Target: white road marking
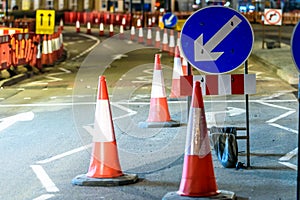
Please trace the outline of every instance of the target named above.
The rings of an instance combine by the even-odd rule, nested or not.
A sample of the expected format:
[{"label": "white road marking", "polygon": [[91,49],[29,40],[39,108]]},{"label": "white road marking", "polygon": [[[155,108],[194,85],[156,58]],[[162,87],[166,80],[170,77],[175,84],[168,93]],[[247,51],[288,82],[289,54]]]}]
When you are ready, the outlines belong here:
[{"label": "white road marking", "polygon": [[265,122],[268,123],[274,123],[276,121],[286,117],[296,112],[296,110],[293,110],[289,111],[276,117],[271,119]]},{"label": "white road marking", "polygon": [[49,83],[61,81],[64,79],[56,77],[54,76],[64,75],[62,74],[67,74],[71,73],[71,71],[61,67],[59,69],[63,72],[51,73],[48,75],[44,77],[48,79],[49,80],[44,80],[31,82],[25,85],[29,86],[42,85],[47,85]]},{"label": "white road marking", "polygon": [[71,57],[71,61],[73,61],[81,57],[94,49],[100,42],[100,40],[96,37],[90,35],[82,34],[80,33],[81,36],[89,38],[97,42],[92,46],[84,51],[78,55],[72,58]]},{"label": "white road marking", "polygon": [[295,149],[291,151],[284,156],[279,159],[279,161],[288,161],[292,158],[297,155],[298,151],[298,148],[295,148]]},{"label": "white road marking", "polygon": [[44,164],[49,163],[56,160],[60,159],[73,154],[87,149],[93,146],[91,145],[93,144],[87,144],[89,145],[82,146],[78,148],[65,152],[61,154],[59,154],[55,156],[42,160],[37,162],[37,164]]},{"label": "white road marking", "polygon": [[42,166],[38,165],[32,165],[30,166],[36,175],[38,179],[39,179],[43,186],[47,191],[48,192],[59,192],[59,190],[54,183],[50,178],[43,168]]},{"label": "white road marking", "polygon": [[297,165],[291,164],[293,163],[285,162],[278,162],[281,164],[287,166],[287,167],[297,171]]},{"label": "white road marking", "polygon": [[[286,110],[288,111],[284,113],[265,122],[269,125],[272,126],[273,126],[278,128],[289,132],[298,134],[298,130],[295,130],[285,126],[283,126],[275,122],[279,120],[287,117],[296,112],[296,110],[294,109],[283,106],[281,106],[273,104],[270,103],[273,98],[276,98],[285,94],[285,93],[292,92],[290,91],[286,91],[278,93],[277,93],[271,96],[267,97],[261,99],[261,102],[257,102],[263,105],[284,110]],[[283,165],[288,166],[286,167],[290,168],[294,170],[297,170],[297,165],[291,164],[293,163],[288,162],[290,159],[298,154],[298,148],[297,148],[290,152],[289,152],[284,156],[280,158],[278,162]],[[269,103],[265,102],[269,99]]]},{"label": "white road marking", "polygon": [[269,125],[276,127],[280,129],[285,130],[289,132],[298,134],[298,131],[284,126],[278,125],[280,124],[273,123],[269,123]]},{"label": "white road marking", "polygon": [[9,127],[19,121],[29,121],[33,120],[34,116],[34,113],[32,112],[24,112],[26,113],[21,113],[8,117],[0,119],[0,121],[3,121],[0,124],[0,131],[1,131]]}]

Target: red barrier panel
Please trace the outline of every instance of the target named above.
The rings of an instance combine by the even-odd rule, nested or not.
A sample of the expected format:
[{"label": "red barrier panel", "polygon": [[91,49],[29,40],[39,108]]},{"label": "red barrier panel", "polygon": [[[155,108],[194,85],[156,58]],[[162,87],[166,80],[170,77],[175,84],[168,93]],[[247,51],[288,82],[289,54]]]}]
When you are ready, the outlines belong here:
[{"label": "red barrier panel", "polygon": [[13,66],[21,65],[23,64],[27,64],[31,58],[28,57],[28,56],[33,54],[30,52],[34,50],[30,47],[34,34],[35,33],[19,33],[17,34],[13,34],[10,41],[11,45],[11,53],[12,58],[11,62]]},{"label": "red barrier panel", "polygon": [[1,61],[0,65],[0,69],[4,69],[9,68],[10,64],[10,48],[9,50],[10,37],[7,35],[3,36],[0,36],[0,61]]}]

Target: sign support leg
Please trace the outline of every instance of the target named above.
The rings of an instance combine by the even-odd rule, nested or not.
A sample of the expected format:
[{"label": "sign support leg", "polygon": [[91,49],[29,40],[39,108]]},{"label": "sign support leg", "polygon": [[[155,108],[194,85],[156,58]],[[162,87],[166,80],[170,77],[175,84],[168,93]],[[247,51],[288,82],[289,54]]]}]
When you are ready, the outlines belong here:
[{"label": "sign support leg", "polygon": [[[247,168],[251,167],[250,166],[250,141],[249,124],[249,98],[248,94],[245,94],[245,98],[246,114],[246,139],[247,137],[246,144],[246,150],[247,164]],[[246,60],[244,64],[244,65],[245,71],[244,69],[245,74],[248,74],[248,60]]]},{"label": "sign support leg", "polygon": [[[189,117],[189,113],[191,101],[192,96],[187,96],[187,122],[188,124]],[[187,62],[187,75],[190,76],[192,74],[191,70],[191,66],[189,62]],[[194,84],[192,81],[192,86],[193,88],[193,84]]]}]

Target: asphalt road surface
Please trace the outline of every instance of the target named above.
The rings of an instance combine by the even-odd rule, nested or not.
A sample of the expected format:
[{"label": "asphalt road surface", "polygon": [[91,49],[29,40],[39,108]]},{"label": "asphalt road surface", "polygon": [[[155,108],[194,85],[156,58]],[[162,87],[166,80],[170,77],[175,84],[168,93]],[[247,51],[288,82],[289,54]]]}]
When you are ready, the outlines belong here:
[{"label": "asphalt road surface", "polygon": [[[169,102],[170,113],[173,119],[182,122],[179,128],[164,128],[142,129],[137,126],[139,122],[146,120],[148,112],[155,53],[161,53],[165,80],[166,94],[170,92],[172,76],[173,57],[164,52],[129,41],[121,41],[117,38],[104,39],[94,35],[75,34],[71,32],[64,35],[64,42],[69,54],[68,59],[44,73],[0,90],[0,147],[1,167],[0,198],[8,200],[33,199],[160,199],[168,192],[178,190],[181,177],[187,118],[187,98]],[[270,70],[259,62],[249,57],[249,73],[255,73],[257,82],[255,95],[249,96],[249,106],[251,161],[251,168],[246,170],[224,169],[214,155],[214,169],[219,189],[234,191],[239,199],[295,199],[296,192],[297,138],[297,100],[295,96],[296,89],[279,78]],[[70,181],[76,176],[87,172],[91,155],[91,144],[92,138],[87,129],[93,127],[98,79],[100,75],[106,75],[108,85],[121,166],[124,172],[139,174],[139,180],[136,184],[117,187],[87,187],[73,186]],[[234,95],[230,96],[205,96],[205,108],[208,125],[245,126],[245,95]],[[245,140],[239,140],[239,161],[246,163],[245,150]],[[240,67],[235,73],[243,73],[244,69]],[[199,73],[193,69],[194,74]]]}]

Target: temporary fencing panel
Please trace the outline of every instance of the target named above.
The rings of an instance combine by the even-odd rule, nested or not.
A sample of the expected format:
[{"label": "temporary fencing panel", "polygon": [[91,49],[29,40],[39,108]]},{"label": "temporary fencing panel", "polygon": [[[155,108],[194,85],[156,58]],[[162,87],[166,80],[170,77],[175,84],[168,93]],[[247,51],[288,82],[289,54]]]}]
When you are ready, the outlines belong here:
[{"label": "temporary fencing panel", "polygon": [[[25,64],[31,60],[33,55],[32,53],[33,49],[31,45],[32,45],[32,41],[34,34],[35,33],[16,33],[18,34],[13,34],[10,41],[11,45],[11,52],[12,60],[11,62],[13,66],[15,66]],[[31,57],[28,56],[31,55]]]},{"label": "temporary fencing panel", "polygon": [[3,36],[0,36],[0,62],[1,60],[0,67],[1,65],[0,69],[5,69],[9,67],[10,65],[10,49],[9,51],[10,37],[7,35]]}]

